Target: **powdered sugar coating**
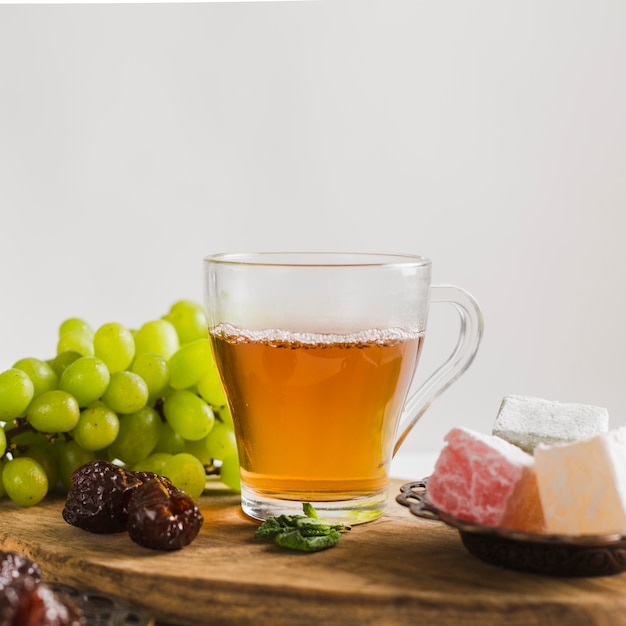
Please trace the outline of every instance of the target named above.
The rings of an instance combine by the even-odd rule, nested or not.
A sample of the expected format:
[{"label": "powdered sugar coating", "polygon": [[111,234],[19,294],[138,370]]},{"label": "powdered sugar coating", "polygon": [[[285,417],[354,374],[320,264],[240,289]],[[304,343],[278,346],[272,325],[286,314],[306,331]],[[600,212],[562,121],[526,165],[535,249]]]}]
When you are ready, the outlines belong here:
[{"label": "powdered sugar coating", "polygon": [[599,433],[608,432],[609,417],[607,409],[590,405],[552,401],[526,396],[508,395],[503,398],[493,429],[493,434],[514,444],[531,454],[539,443],[550,445],[573,442]]},{"label": "powdered sugar coating", "polygon": [[540,444],[535,451],[537,481],[548,532],[567,535],[583,535],[626,534],[626,426],[610,432],[593,436],[573,443],[550,446]]},{"label": "powdered sugar coating", "polygon": [[[461,427],[455,427],[445,437],[446,444],[442,450],[428,483],[428,498],[435,506],[458,518],[490,526],[501,526],[509,523],[520,529],[539,530],[543,525],[534,476],[534,459],[519,448],[498,437],[483,434]],[[537,513],[523,508],[536,507]]]}]

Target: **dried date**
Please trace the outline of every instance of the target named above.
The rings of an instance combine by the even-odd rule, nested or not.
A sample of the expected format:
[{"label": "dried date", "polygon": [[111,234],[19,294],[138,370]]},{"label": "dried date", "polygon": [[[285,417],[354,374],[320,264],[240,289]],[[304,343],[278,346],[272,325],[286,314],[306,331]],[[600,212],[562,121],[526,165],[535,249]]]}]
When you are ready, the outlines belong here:
[{"label": "dried date", "polygon": [[0,559],[0,626],[84,626],[85,622],[82,612],[69,598],[57,594],[41,581],[41,570],[38,564],[21,554],[13,552],[1,552]]},{"label": "dried date", "polygon": [[28,576],[38,582],[41,580],[42,574],[40,566],[36,563],[22,554],[14,551],[0,551],[0,587],[4,587],[10,584],[17,578]]},{"label": "dried date", "polygon": [[131,492],[142,484],[142,480],[134,473],[116,465],[102,460],[96,460],[80,467],[72,476],[72,482],[62,514],[64,519],[70,524],[94,533],[113,533],[126,531],[127,526],[127,508]]},{"label": "dried date", "polygon": [[97,460],[82,466],[72,475],[72,483],[62,514],[67,523],[95,533],[109,533],[127,531],[134,542],[145,547],[157,550],[178,550],[192,542],[197,535],[203,523],[203,517],[194,501],[167,478],[150,472],[134,472],[105,461]]},{"label": "dried date", "polygon": [[203,517],[197,506],[189,496],[175,487],[168,481],[153,478],[147,480],[131,494],[128,507],[128,529],[130,538],[138,544],[151,549],[168,551],[177,550],[191,543],[197,535],[203,523]]}]

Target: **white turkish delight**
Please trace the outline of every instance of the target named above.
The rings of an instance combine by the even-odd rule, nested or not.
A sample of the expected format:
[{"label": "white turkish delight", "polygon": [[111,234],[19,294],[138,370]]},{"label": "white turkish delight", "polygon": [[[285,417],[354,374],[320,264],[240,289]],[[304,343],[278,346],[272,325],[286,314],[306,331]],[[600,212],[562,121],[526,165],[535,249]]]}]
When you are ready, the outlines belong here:
[{"label": "white turkish delight", "polygon": [[540,444],[535,450],[535,471],[540,499],[543,510],[547,532],[568,535],[583,535],[626,534],[626,426],[615,430],[571,443],[548,446]]},{"label": "white turkish delight", "polygon": [[598,434],[608,432],[609,416],[606,408],[574,403],[563,403],[533,397],[514,395],[506,395],[503,399],[493,429],[493,434],[514,444],[531,454],[539,443],[550,445],[574,442]]}]

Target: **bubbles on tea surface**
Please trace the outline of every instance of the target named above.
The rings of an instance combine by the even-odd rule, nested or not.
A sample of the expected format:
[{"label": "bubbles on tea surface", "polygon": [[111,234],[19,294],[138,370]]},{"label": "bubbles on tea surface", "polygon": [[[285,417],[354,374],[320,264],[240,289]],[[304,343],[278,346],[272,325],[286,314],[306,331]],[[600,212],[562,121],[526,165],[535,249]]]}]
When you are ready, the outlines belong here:
[{"label": "bubbles on tea surface", "polygon": [[424,331],[412,331],[399,328],[370,329],[347,334],[297,332],[275,329],[253,330],[240,328],[227,323],[222,323],[211,329],[210,333],[230,343],[265,343],[277,347],[336,346],[342,345],[351,346],[358,345],[362,347],[369,345],[392,345],[409,340],[418,338],[423,335]]}]

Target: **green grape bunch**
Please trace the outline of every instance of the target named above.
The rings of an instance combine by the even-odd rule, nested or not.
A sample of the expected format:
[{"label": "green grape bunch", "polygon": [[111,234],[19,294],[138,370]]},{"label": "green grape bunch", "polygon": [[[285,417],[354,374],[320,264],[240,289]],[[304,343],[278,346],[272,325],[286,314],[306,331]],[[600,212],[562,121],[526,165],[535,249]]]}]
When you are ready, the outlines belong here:
[{"label": "green grape bunch", "polygon": [[202,306],[192,300],[181,300],[174,303],[165,315],[132,330],[120,322],[108,322],[95,329],[82,318],[68,318],[59,325],[56,354],[51,358],[24,357],[0,374],[0,498],[7,497],[18,506],[34,506],[54,489],[70,490],[72,473],[87,462],[102,459],[139,471],[149,471],[168,477],[173,484],[193,498],[203,494],[209,476],[218,476],[232,490],[239,491],[239,465],[232,422],[208,337],[206,319]]}]

